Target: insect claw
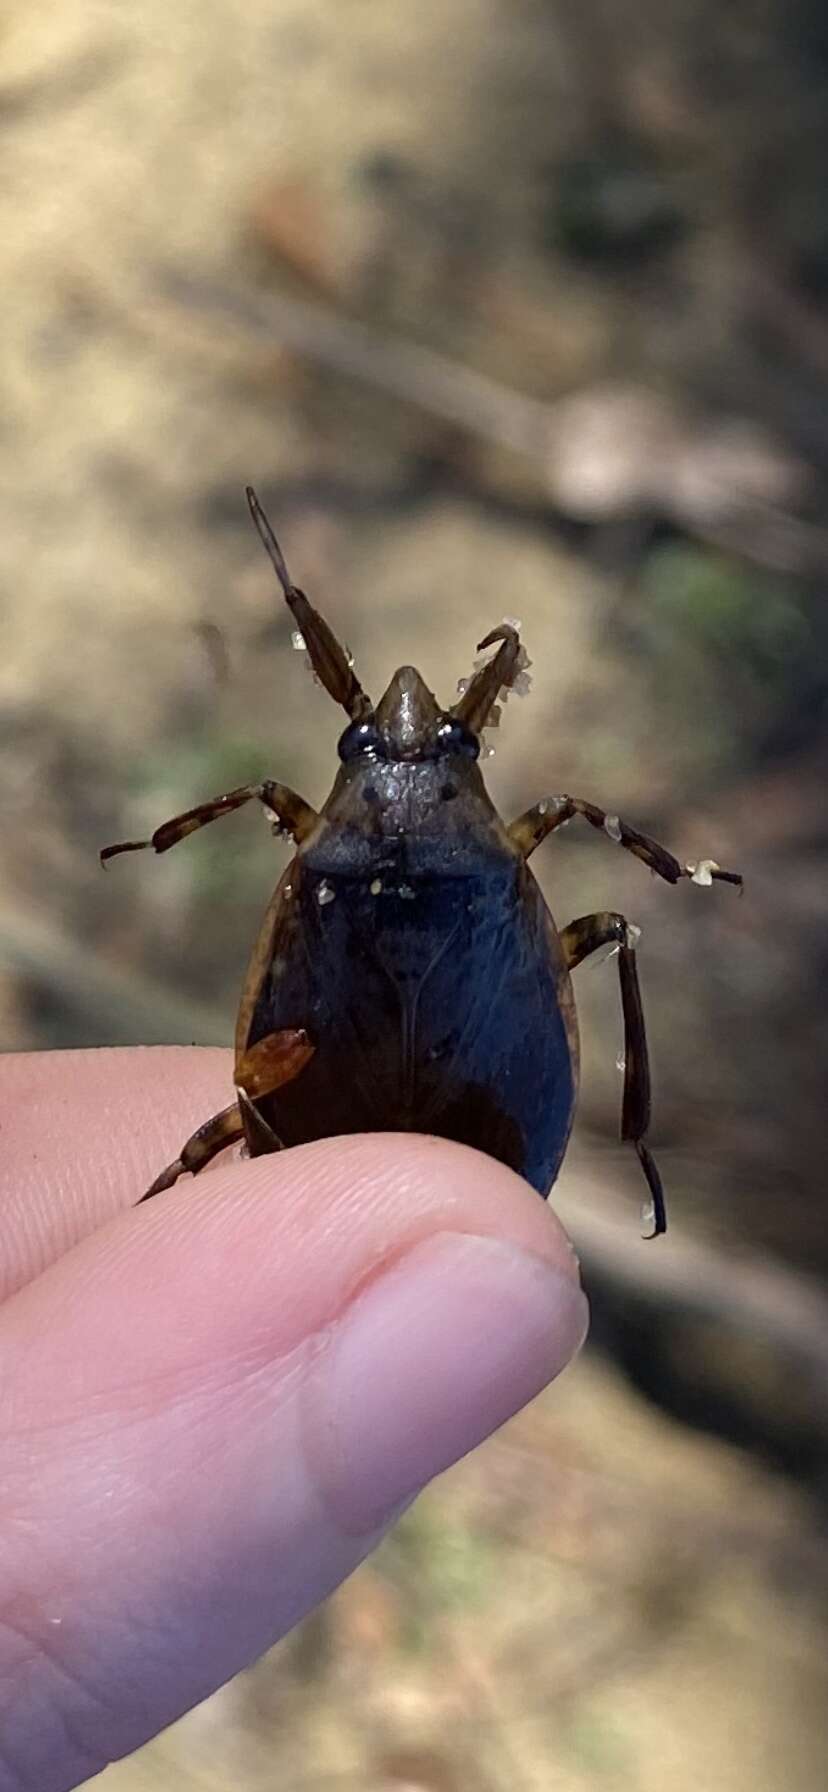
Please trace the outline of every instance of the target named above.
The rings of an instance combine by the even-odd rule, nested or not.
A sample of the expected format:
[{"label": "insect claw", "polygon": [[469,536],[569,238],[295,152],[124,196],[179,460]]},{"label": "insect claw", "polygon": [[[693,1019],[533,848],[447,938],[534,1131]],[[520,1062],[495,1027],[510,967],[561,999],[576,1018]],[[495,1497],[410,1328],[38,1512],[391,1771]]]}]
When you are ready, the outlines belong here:
[{"label": "insect claw", "polygon": [[342,706],[353,721],[373,712],[370,700],[362,688],[353,670],[353,658],[343,648],[320,613],[315,610],[304,593],[293,584],[276,537],[253,488],[248,486],[246,490],[247,501],[253,522],[276,573],[289,609],[297,625],[293,637],[300,637],[307,650],[311,668],[316,679],[334,700]]},{"label": "insect claw", "polygon": [[289,574],[285,560],[273,530],[262,508],[254,488],[246,486],[246,496],[252,519],[276,572],[286,599],[296,591]]},{"label": "insect claw", "polygon": [[487,634],[477,645],[477,652],[481,652],[487,647],[498,642],[512,642],[518,645],[520,639],[518,629],[510,622],[504,621],[491,630]]},{"label": "insect claw", "polygon": [[526,663],[518,632],[511,623],[503,622],[490,631],[478,644],[478,652],[499,642],[497,654],[474,673],[450,713],[473,732],[479,733],[486,725],[492,706],[499,701],[501,691],[510,689],[517,673]]},{"label": "insect claw", "polygon": [[667,1229],[666,1208],[661,1177],[651,1152],[642,1139],[633,1141],[650,1193],[650,1199],[644,1202],[641,1213],[642,1235],[647,1239],[663,1235]]}]

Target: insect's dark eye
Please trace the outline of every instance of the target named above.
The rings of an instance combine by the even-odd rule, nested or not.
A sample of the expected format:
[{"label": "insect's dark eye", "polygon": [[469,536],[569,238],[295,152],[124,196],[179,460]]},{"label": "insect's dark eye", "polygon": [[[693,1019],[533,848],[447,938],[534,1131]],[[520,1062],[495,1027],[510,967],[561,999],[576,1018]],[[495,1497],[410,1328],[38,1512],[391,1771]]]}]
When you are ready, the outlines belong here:
[{"label": "insect's dark eye", "polygon": [[479,738],[454,718],[448,717],[438,727],[436,736],[438,747],[441,752],[454,753],[474,759],[479,758],[480,746]]},{"label": "insect's dark eye", "polygon": [[365,720],[352,723],[343,733],[338,744],[338,754],[343,763],[348,763],[360,757],[375,758],[386,756],[384,741],[374,722]]}]

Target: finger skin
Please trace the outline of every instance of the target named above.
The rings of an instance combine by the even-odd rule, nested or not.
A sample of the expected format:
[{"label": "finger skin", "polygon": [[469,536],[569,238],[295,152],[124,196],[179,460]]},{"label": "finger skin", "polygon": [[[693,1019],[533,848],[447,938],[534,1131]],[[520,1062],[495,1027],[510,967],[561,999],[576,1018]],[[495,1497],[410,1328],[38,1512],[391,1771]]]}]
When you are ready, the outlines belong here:
[{"label": "finger skin", "polygon": [[[50,1187],[40,1192],[40,1249],[55,1252],[43,1274],[30,1273],[0,1312],[2,1487],[0,1491],[0,1792],[62,1792],[129,1751],[260,1654],[356,1565],[419,1485],[475,1444],[556,1374],[582,1341],[586,1313],[572,1253],[551,1212],[521,1180],[479,1154],[432,1139],[383,1136],[329,1140],[275,1157],[222,1164],[144,1208],[117,1211],[180,1141],[179,1131],[202,1118],[205,1084],[226,1100],[221,1056],[174,1054],[181,1094],[171,1093],[171,1053],[71,1054],[81,1136],[74,1137],[70,1104],[41,1146],[44,1177],[62,1160],[58,1193],[71,1189],[83,1237],[59,1255],[61,1217]],[[83,1078],[105,1114],[117,1111],[118,1091],[128,1081],[137,1133],[108,1150],[118,1123],[95,1130]],[[31,1165],[33,1081],[8,1140],[13,1161]],[[82,1193],[83,1162],[105,1189]],[[59,1075],[60,1062],[47,1059],[42,1074]]]},{"label": "finger skin", "polygon": [[163,1166],[175,1158],[189,1133],[233,1099],[233,1054],[217,1049],[158,1047],[10,1054],[0,1058],[0,1102],[2,1157],[0,1164],[0,1300],[40,1272],[79,1239],[126,1206],[133,1205]]}]

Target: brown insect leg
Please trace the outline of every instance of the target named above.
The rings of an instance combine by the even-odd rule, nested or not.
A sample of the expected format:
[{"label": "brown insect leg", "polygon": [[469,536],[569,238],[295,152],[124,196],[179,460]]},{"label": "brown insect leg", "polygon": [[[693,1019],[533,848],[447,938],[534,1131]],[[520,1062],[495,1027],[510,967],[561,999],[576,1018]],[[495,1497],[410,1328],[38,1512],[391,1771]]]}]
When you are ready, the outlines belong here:
[{"label": "brown insect leg", "polygon": [[241,1140],[245,1136],[239,1104],[234,1102],[198,1128],[183,1146],[180,1156],[159,1175],[141,1198],[142,1202],[173,1186],[179,1177],[186,1172],[195,1175],[226,1147]]},{"label": "brown insect leg", "polygon": [[243,786],[202,803],[161,825],[149,840],[123,842],[104,848],[99,855],[102,863],[119,854],[151,847],[158,853],[164,852],[192,833],[253,800],[258,800],[274,818],[278,829],[290,835],[298,843],[308,836],[319,819],[317,812],[289,787],[270,779],[259,784]]},{"label": "brown insect leg", "polygon": [[[583,816],[592,826],[635,855],[654,872],[673,885],[685,877],[693,878],[697,868],[690,865],[683,865],[666,849],[649,837],[630,827],[617,816],[609,813],[586,800],[563,794],[546,798],[512,822],[508,829],[509,837],[527,859],[539,844],[553,831],[577,815]],[[721,881],[735,885],[741,889],[743,881],[740,874],[723,870],[707,860],[699,868],[707,867],[706,875],[695,879],[700,882]]]},{"label": "brown insect leg", "polygon": [[243,1089],[250,1100],[255,1101],[271,1093],[297,1076],[315,1052],[304,1029],[284,1029],[267,1036],[245,1051],[237,1058],[234,1079],[237,1089]]},{"label": "brown insect leg", "polygon": [[305,594],[292,584],[284,558],[271,526],[252,487],[246,487],[246,495],[252,519],[281,585],[285,599],[298,625],[314,670],[322,685],[337,703],[341,704],[352,719],[362,719],[373,714],[371,703],[355,675],[349,657],[322,616],[311,605]]},{"label": "brown insect leg", "polygon": [[283,1148],[280,1140],[270,1127],[257,1105],[260,1100],[297,1076],[315,1052],[304,1029],[284,1029],[267,1036],[243,1052],[236,1060],[235,1080],[246,1140],[251,1156],[265,1155]]},{"label": "brown insect leg", "polygon": [[651,1100],[649,1062],[635,951],[630,942],[631,930],[624,916],[612,911],[580,917],[562,931],[561,940],[568,968],[572,970],[586,957],[604,945],[617,942],[619,949],[619,971],[625,1038],[625,1063],[621,1137],[634,1145],[649,1188],[651,1200],[641,1217],[646,1236],[656,1236],[666,1231],[666,1214],[662,1182],[652,1154],[644,1141],[650,1122]]},{"label": "brown insect leg", "polygon": [[478,733],[485,727],[492,709],[503,689],[509,690],[521,666],[527,662],[522,650],[518,631],[514,625],[505,622],[489,632],[478,645],[478,652],[497,642],[501,643],[495,656],[474,674],[463,694],[452,707],[451,713],[471,731]]}]

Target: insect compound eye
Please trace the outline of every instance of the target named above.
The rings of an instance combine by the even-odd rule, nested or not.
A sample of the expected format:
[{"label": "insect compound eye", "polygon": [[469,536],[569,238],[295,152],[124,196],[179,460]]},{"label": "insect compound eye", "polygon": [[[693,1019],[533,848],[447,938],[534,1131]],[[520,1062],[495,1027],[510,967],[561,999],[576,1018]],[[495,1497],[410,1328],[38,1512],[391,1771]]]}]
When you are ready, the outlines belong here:
[{"label": "insect compound eye", "polygon": [[438,727],[436,737],[438,748],[441,753],[457,754],[475,760],[480,756],[480,742],[477,736],[464,726],[457,718],[447,717]]},{"label": "insect compound eye", "polygon": [[341,761],[346,764],[362,757],[370,759],[386,757],[385,744],[376,724],[369,720],[362,720],[351,724],[343,733],[338,744],[338,751]]}]

